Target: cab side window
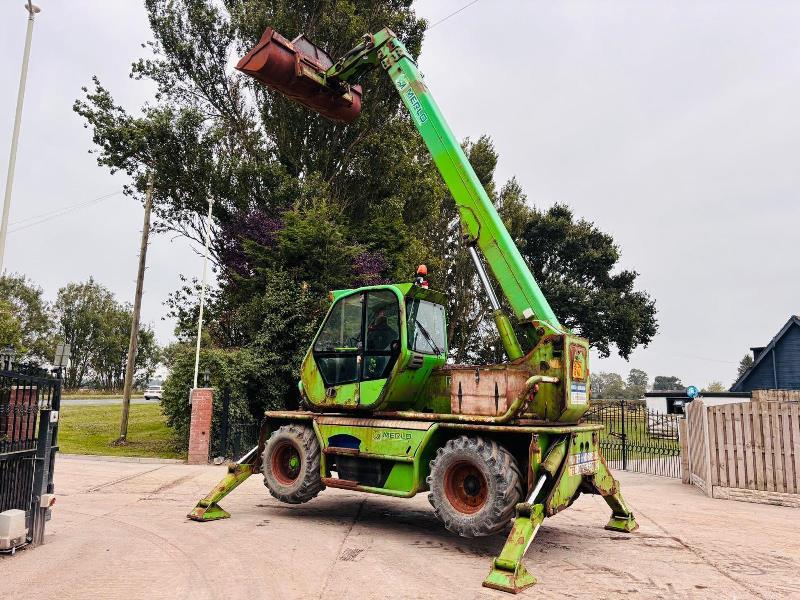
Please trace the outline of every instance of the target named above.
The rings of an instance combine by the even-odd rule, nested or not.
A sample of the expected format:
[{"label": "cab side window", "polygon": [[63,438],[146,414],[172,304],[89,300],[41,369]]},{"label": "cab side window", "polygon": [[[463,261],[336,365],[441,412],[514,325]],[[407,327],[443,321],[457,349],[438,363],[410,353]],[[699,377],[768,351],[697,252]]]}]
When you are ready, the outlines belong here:
[{"label": "cab side window", "polygon": [[361,349],[361,337],[363,306],[364,298],[362,294],[355,294],[338,300],[330,313],[314,345],[313,352],[318,367],[326,384],[330,386],[358,381],[358,356]]}]

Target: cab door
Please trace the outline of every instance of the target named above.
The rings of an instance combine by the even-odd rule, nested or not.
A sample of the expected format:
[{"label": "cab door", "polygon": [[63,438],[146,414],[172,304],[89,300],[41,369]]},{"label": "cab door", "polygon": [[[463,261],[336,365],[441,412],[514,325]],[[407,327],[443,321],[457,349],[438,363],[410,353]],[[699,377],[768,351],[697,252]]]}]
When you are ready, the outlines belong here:
[{"label": "cab door", "polygon": [[313,347],[313,357],[325,388],[325,398],[321,403],[319,398],[311,398],[313,403],[328,406],[356,406],[359,401],[359,379],[362,356],[362,338],[364,293],[357,293],[339,299],[331,309],[325,322],[318,335]]},{"label": "cab door", "polygon": [[364,344],[361,362],[360,387],[360,406],[371,407],[379,400],[391,372],[399,356],[401,347],[401,334],[399,301],[397,295],[389,289],[368,290],[366,297],[364,315]]},{"label": "cab door", "polygon": [[313,357],[325,388],[325,398],[320,403],[319,398],[309,398],[315,405],[347,407],[369,407],[377,401],[401,350],[399,299],[391,289],[373,289],[341,297],[332,308],[313,346]]}]

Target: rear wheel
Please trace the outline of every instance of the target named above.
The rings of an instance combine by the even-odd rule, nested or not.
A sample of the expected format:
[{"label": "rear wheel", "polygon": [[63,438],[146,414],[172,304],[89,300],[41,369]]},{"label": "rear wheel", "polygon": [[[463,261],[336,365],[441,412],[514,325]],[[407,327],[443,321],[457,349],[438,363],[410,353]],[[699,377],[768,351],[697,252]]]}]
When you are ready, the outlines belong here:
[{"label": "rear wheel", "polygon": [[473,537],[489,535],[502,529],[513,517],[515,505],[522,500],[523,482],[517,462],[507,450],[492,440],[485,440],[479,437],[461,436],[447,442],[444,447],[438,449],[436,457],[431,462],[431,471],[427,480],[430,489],[429,500],[437,517],[441,520],[447,529],[464,537]]},{"label": "rear wheel", "polygon": [[262,469],[265,484],[272,496],[283,502],[297,504],[311,500],[324,488],[320,475],[320,446],[314,433],[311,428],[295,424],[282,426],[270,435],[262,455]]}]

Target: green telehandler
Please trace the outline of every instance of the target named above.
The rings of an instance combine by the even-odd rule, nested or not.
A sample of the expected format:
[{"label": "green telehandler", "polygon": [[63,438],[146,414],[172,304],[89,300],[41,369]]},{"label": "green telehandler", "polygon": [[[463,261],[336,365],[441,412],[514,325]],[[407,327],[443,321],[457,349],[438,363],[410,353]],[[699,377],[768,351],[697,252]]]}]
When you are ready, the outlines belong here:
[{"label": "green telehandler", "polygon": [[[379,67],[390,77],[458,206],[463,237],[489,302],[509,362],[503,364],[478,366],[447,364],[446,296],[428,287],[422,265],[414,282],[332,291],[329,310],[303,360],[299,386],[305,410],[265,412],[258,446],[228,468],[228,474],[187,516],[200,522],[229,517],[218,502],[252,474],[261,473],[268,491],[281,502],[303,503],[330,487],[408,498],[427,489],[435,514],[449,531],[468,537],[491,535],[514,521],[505,545],[482,585],[516,593],[537,581],[520,562],[544,519],[570,506],[581,493],[601,494],[613,512],[606,528],[630,533],[638,526],[601,454],[598,441],[602,425],[580,423],[590,401],[589,343],[559,323],[440,111],[408,51],[389,28],[368,36],[336,62],[302,35],[291,42],[268,27],[258,44],[239,61],[237,68],[262,83],[330,119],[350,123],[361,111],[362,90],[356,82],[366,71]],[[498,300],[486,267],[498,284],[512,312],[516,328]]]}]

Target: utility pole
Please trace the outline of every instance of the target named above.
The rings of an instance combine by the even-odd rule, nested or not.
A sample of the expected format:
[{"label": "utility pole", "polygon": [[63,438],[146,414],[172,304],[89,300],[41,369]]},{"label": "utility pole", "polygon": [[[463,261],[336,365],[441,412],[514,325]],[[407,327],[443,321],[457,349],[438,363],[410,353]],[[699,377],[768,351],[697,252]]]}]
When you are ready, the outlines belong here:
[{"label": "utility pole", "polygon": [[201,340],[201,335],[203,320],[204,305],[206,290],[207,270],[207,266],[209,255],[209,249],[211,222],[214,199],[210,198],[208,201],[209,205],[207,219],[205,225],[205,243],[201,290],[198,325],[196,345],[196,351],[193,384],[193,389],[196,389],[198,385],[199,359]]},{"label": "utility pole", "polygon": [[116,442],[118,444],[125,444],[127,435],[131,392],[135,367],[135,360],[138,348],[138,339],[141,303],[146,262],[146,257],[150,227],[150,220],[154,182],[154,173],[152,167],[148,174],[143,227],[141,241],[135,296],[131,322],[131,327],[124,382],[120,435]]},{"label": "utility pole", "polygon": [[15,118],[14,122],[6,183],[0,230],[0,275],[3,271],[4,263],[4,256],[8,225],[8,221],[15,169],[18,142],[27,76],[33,28],[35,14],[39,13],[42,9],[32,4],[29,0],[25,7],[29,14],[18,93]]}]

